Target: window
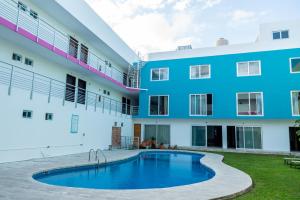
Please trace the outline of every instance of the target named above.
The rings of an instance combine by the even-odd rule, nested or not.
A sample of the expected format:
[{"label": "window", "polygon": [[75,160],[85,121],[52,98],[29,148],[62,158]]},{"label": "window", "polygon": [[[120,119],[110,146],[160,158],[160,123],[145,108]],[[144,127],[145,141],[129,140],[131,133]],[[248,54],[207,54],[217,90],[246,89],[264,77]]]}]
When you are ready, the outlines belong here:
[{"label": "window", "polygon": [[300,116],[300,91],[293,91],[291,92],[292,108],[292,115],[295,116]]},{"label": "window", "polygon": [[38,17],[37,11],[36,13],[34,10],[30,9],[30,16],[31,16],[35,19],[39,18]]},{"label": "window", "polygon": [[194,66],[190,66],[190,79],[203,79],[210,78],[210,65],[198,65]]},{"label": "window", "polygon": [[86,45],[81,44],[80,55],[80,60],[86,64],[87,64],[88,60],[88,50],[89,52],[88,47],[84,46]]},{"label": "window", "polygon": [[192,146],[207,146],[207,141],[206,126],[192,126]]},{"label": "window", "polygon": [[19,7],[22,11],[26,12],[27,10],[27,6],[23,3],[19,1],[18,2],[18,9]]},{"label": "window", "polygon": [[169,80],[169,69],[167,68],[158,68],[156,69],[151,69],[151,81],[162,81]]},{"label": "window", "polygon": [[78,40],[77,40],[74,38],[70,36],[69,41],[69,55],[74,56],[72,57],[77,58],[78,48]]},{"label": "window", "polygon": [[75,91],[76,81],[76,77],[75,77],[71,75],[67,74],[66,79],[66,83],[65,100],[67,101],[74,102],[75,100]]},{"label": "window", "polygon": [[27,110],[23,110],[22,117],[24,118],[31,119],[32,117],[32,111]]},{"label": "window", "polygon": [[260,61],[250,61],[246,62],[238,62],[237,65],[237,76],[252,76],[261,75],[261,65]]},{"label": "window", "polygon": [[300,57],[298,58],[291,58],[290,61],[290,72],[293,73],[300,73]]},{"label": "window", "polygon": [[212,115],[212,94],[193,94],[191,95],[190,96],[190,115],[193,116],[203,116]]},{"label": "window", "polygon": [[53,113],[46,113],[45,116],[45,120],[50,121],[54,120],[53,119]]},{"label": "window", "polygon": [[78,115],[72,115],[71,122],[71,133],[78,133],[78,129],[79,117]]},{"label": "window", "polygon": [[167,96],[150,96],[150,102],[149,110],[150,108],[149,114],[152,115],[167,116],[169,111],[168,112],[169,97]]},{"label": "window", "polygon": [[260,92],[252,92],[248,93],[237,93],[237,115],[240,116],[262,116],[263,114],[263,94]]},{"label": "window", "polygon": [[236,142],[237,148],[252,149],[262,149],[262,132],[261,127],[236,127]]},{"label": "window", "polygon": [[22,56],[20,54],[14,53],[13,52],[12,58],[15,62],[16,61],[22,62]]},{"label": "window", "polygon": [[156,141],[156,145],[164,144],[165,145],[170,145],[170,125],[145,125],[144,140],[154,140]]},{"label": "window", "polygon": [[122,114],[125,114],[130,115],[131,113],[131,100],[129,98],[123,97],[122,98]]},{"label": "window", "polygon": [[25,58],[25,65],[33,66],[33,60],[29,59],[30,58]]},{"label": "window", "polygon": [[86,102],[85,103],[86,99],[86,81],[79,79],[78,80],[77,96],[77,103],[81,104],[85,104]]},{"label": "window", "polygon": [[273,34],[273,40],[284,39],[288,39],[289,37],[289,31],[287,30],[282,30],[280,31],[274,31]]}]

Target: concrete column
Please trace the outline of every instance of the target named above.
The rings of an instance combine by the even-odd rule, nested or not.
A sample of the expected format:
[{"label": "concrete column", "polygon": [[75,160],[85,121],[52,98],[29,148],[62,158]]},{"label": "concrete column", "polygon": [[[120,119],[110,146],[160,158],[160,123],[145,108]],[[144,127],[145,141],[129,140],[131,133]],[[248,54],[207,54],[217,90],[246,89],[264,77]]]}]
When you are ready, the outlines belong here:
[{"label": "concrete column", "polygon": [[222,128],[222,139],[223,149],[227,149],[227,126],[223,125]]}]

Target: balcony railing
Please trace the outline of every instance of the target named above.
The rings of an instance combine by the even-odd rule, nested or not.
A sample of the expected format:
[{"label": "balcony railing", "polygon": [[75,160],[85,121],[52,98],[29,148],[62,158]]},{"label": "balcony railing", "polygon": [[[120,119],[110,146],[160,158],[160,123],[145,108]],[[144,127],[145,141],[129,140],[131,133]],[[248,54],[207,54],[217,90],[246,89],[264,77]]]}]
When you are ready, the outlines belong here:
[{"label": "balcony railing", "polygon": [[[16,32],[20,29],[24,30],[29,33],[33,35],[36,42],[48,47],[52,49],[57,51],[62,52],[68,56],[71,56],[80,63],[86,64],[90,67],[100,72],[122,84],[129,82],[124,80],[124,75],[122,71],[121,71],[106,60],[101,58],[95,53],[88,50],[87,54],[87,58],[81,59],[84,56],[81,56],[81,47],[79,43],[76,49],[77,52],[74,52],[70,55],[70,53],[74,50],[70,44],[70,36],[67,34],[57,29],[53,26],[48,23],[47,20],[43,19],[39,16],[33,16],[27,11],[18,6],[18,2],[11,0],[0,0],[0,17],[1,17],[16,25]],[[133,86],[125,84],[125,86],[133,87]]]},{"label": "balcony railing", "polygon": [[27,91],[30,99],[34,98],[35,94],[41,94],[46,96],[48,103],[49,103],[55,98],[61,100],[62,105],[64,105],[68,102],[75,105],[73,106],[76,108],[80,105],[85,107],[86,110],[90,110],[93,109],[94,111],[109,112],[109,114],[132,115],[138,115],[138,107],[126,104],[108,97],[71,85],[31,71],[22,68],[0,61],[0,84],[7,86],[8,94],[10,96],[14,89],[15,88],[21,89]]}]

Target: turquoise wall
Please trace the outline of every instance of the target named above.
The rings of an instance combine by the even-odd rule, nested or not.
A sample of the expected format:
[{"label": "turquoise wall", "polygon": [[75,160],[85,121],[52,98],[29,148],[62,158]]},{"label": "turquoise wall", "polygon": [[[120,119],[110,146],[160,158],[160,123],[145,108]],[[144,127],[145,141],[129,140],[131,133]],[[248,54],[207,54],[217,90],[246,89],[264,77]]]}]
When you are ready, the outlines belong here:
[{"label": "turquoise wall", "polygon": [[[149,90],[141,91],[139,96],[140,108],[139,115],[135,118],[160,118],[156,116],[148,116],[149,95],[170,95],[169,100],[169,116],[159,116],[162,118],[202,118],[225,119],[241,119],[245,118],[256,119],[292,119],[291,102],[290,90],[300,90],[300,74],[290,74],[289,58],[294,57],[300,57],[300,48],[293,49],[270,51],[226,55],[169,60],[147,62],[141,72],[141,88]],[[263,92],[264,102],[264,116],[250,116],[242,117],[236,115],[236,92]],[[213,93],[213,115],[208,117],[194,116],[189,116],[189,94],[197,94],[200,93]],[[261,76],[237,77],[236,62],[258,60],[261,60]],[[189,75],[190,65],[198,65],[201,64],[211,64],[211,79],[190,80]],[[169,81],[150,81],[150,74],[151,68],[158,68],[161,67],[169,67]]]}]

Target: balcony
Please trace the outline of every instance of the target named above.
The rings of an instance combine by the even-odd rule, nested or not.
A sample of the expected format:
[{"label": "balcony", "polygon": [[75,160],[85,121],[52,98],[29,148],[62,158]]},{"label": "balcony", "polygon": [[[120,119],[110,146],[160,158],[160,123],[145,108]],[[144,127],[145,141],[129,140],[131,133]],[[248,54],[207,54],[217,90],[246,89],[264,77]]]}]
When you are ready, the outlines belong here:
[{"label": "balcony", "polygon": [[58,55],[63,57],[78,65],[96,75],[111,82],[116,85],[130,92],[138,92],[138,81],[132,80],[127,80],[129,76],[121,71],[106,60],[102,58],[95,53],[91,51],[85,46],[81,44],[75,39],[51,25],[45,20],[38,16],[28,12],[16,2],[11,0],[0,0],[0,24],[9,29],[23,36]]},{"label": "balcony", "polygon": [[29,98],[33,99],[36,94],[45,95],[49,104],[55,97],[55,101],[60,100],[63,107],[67,103],[72,105],[73,103],[75,109],[79,106],[83,107],[87,110],[99,111],[103,113],[106,113],[124,116],[129,115],[138,115],[138,106],[129,105],[121,102],[87,90],[82,88],[71,85],[31,71],[23,69],[13,65],[0,61],[0,84],[6,86],[7,86],[7,91],[9,96],[13,91],[14,93],[14,88],[23,90],[28,92]]}]

